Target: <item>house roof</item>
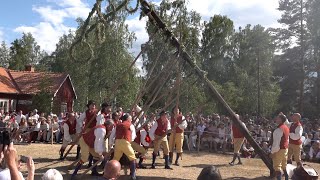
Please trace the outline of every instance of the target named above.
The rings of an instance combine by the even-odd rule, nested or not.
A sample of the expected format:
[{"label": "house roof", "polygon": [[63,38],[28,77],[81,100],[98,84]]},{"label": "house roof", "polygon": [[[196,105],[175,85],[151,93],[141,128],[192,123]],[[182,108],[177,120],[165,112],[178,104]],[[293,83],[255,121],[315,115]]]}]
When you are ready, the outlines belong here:
[{"label": "house roof", "polygon": [[16,87],[13,82],[11,77],[10,74],[8,74],[5,68],[1,68],[0,66],[0,92],[8,93],[11,94],[15,94],[19,93],[18,89]]},{"label": "house roof", "polygon": [[[28,94],[33,95],[39,93],[43,88],[47,88],[51,94],[55,96],[64,82],[69,79],[72,85],[72,83],[69,75],[64,73],[39,72],[25,71],[18,71],[6,69],[0,67],[0,80],[1,78],[0,87],[0,93],[7,93]],[[76,96],[73,86],[72,88],[75,96]]]}]

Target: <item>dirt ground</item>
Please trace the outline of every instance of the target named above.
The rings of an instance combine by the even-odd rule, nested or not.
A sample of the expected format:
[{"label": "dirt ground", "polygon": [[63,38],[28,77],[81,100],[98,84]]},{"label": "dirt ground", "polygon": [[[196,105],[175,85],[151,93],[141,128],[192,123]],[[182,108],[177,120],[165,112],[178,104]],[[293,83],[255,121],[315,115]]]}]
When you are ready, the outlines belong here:
[{"label": "dirt ground", "polygon": [[[174,170],[164,170],[164,160],[159,157],[156,161],[158,166],[156,170],[150,169],[138,169],[137,174],[140,180],[150,180],[148,179],[157,180],[195,180],[204,167],[211,165],[218,167],[224,179],[232,180],[243,179],[252,179],[259,180],[268,179],[269,172],[267,168],[260,159],[243,159],[243,165],[229,166],[228,162],[232,159],[231,155],[226,155],[203,152],[198,153],[196,152],[185,152],[179,166],[172,166]],[[68,171],[68,167],[75,159],[76,152],[75,151],[76,147],[70,152],[72,152],[65,161],[58,161],[59,156],[58,153],[61,145],[39,144],[33,144],[29,145],[15,145],[19,155],[33,156],[36,168],[36,180],[41,180],[41,175],[49,169],[54,168],[60,171],[63,175],[64,179],[68,180],[73,170]],[[317,172],[320,172],[320,164],[307,163],[315,168]],[[98,179],[88,175],[78,178],[82,180]],[[121,180],[129,179],[129,177],[124,175],[124,171],[121,171]],[[150,168],[151,159],[149,158],[144,163]],[[27,174],[25,166],[22,169],[23,175]],[[79,173],[80,174],[86,169],[82,169]],[[151,155],[151,149],[149,152],[149,156]]]}]

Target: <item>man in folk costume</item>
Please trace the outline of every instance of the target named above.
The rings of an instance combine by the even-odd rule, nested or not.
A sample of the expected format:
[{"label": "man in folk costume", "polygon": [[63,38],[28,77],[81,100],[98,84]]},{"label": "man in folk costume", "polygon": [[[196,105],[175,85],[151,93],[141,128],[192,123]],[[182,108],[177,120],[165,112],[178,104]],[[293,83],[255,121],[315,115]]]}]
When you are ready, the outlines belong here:
[{"label": "man in folk costume", "polygon": [[187,127],[187,122],[181,112],[179,107],[174,107],[172,110],[172,114],[170,123],[172,126],[172,128],[175,127],[177,128],[173,129],[172,130],[169,140],[169,151],[170,149],[169,156],[169,162],[172,163],[173,155],[174,148],[176,148],[177,155],[176,158],[175,165],[179,166],[179,159],[182,155],[183,149],[182,150],[184,138],[184,129],[188,128]]},{"label": "man in folk costume", "polygon": [[[234,150],[233,160],[229,163],[232,167],[233,166],[236,159],[238,159],[238,164],[242,164],[240,156],[240,150],[244,141],[244,136],[239,129],[239,128],[232,123],[231,128],[231,135],[233,140]],[[239,115],[237,113],[236,116],[239,121],[240,121]],[[246,128],[245,124],[242,122],[240,123]]]},{"label": "man in folk costume", "polygon": [[[76,176],[78,171],[84,163],[88,161],[89,153],[93,156],[93,161],[94,163],[103,158],[103,152],[105,152],[106,145],[104,141],[105,141],[106,130],[105,123],[105,119],[104,117],[106,114],[108,107],[101,108],[101,112],[97,117],[96,113],[95,104],[93,101],[89,101],[88,106],[88,110],[84,113],[86,113],[86,117],[84,128],[86,129],[79,141],[79,142],[81,149],[81,157],[78,163],[77,164],[73,174],[72,175],[72,179]],[[91,175],[96,176],[102,176],[98,172],[96,167],[93,167]],[[92,122],[89,124],[90,120]]]},{"label": "man in folk costume", "polygon": [[172,169],[169,165],[169,149],[167,137],[167,133],[171,128],[170,122],[167,117],[167,115],[165,111],[161,111],[163,112],[160,112],[160,118],[154,123],[149,132],[150,137],[154,144],[154,149],[152,157],[152,164],[151,168],[154,169],[155,169],[155,162],[157,154],[160,148],[160,144],[161,146],[162,144],[165,161],[165,169]]},{"label": "man in folk costume", "polygon": [[113,160],[121,161],[120,160],[124,153],[128,158],[130,162],[130,172],[131,180],[135,180],[137,179],[136,174],[136,156],[131,144],[132,139],[136,139],[136,134],[135,129],[131,122],[132,122],[132,116],[127,113],[124,113],[122,117],[122,122],[117,125],[113,130],[110,136],[109,143],[113,145],[114,138],[115,140],[114,155]]},{"label": "man in folk costume", "polygon": [[151,142],[151,139],[148,132],[150,129],[150,124],[148,123],[142,127],[141,130],[137,131],[135,140],[131,143],[133,149],[138,152],[140,153],[139,163],[138,164],[138,168],[143,169],[147,168],[141,164],[143,163],[144,157],[147,152],[149,146]]},{"label": "man in folk costume", "polygon": [[[97,110],[96,109],[96,105],[94,101],[93,100],[89,100],[86,106],[87,108],[87,110],[81,114],[80,113],[80,117],[77,120],[77,127],[76,125],[77,134],[79,135],[81,134],[84,127],[84,124],[86,124],[90,121],[92,120],[90,127],[97,125],[96,124],[96,118],[95,120]],[[77,148],[77,152],[81,153],[80,152],[81,148],[80,149],[80,145],[78,145]],[[89,128],[89,127],[87,128],[88,130]]]},{"label": "man in folk costume", "polygon": [[288,179],[288,175],[286,171],[289,142],[289,129],[285,123],[287,119],[285,115],[281,114],[280,114],[276,117],[275,121],[278,126],[274,131],[272,137],[273,137],[273,141],[271,151],[271,157],[273,162],[273,166],[275,173],[275,179],[280,180],[281,180],[282,176],[282,172],[284,173],[285,177],[286,180]]},{"label": "man in folk costume", "polygon": [[[60,157],[61,161],[63,159],[63,155],[65,150],[68,145],[68,144],[73,143],[78,143],[76,142],[75,142],[77,138],[76,127],[77,123],[76,120],[75,115],[72,111],[72,113],[68,113],[68,117],[66,121],[65,121],[63,126],[64,132],[63,143],[60,149]],[[77,150],[77,157],[79,157],[79,153]]]},{"label": "man in folk costume", "polygon": [[293,122],[289,124],[290,134],[289,141],[288,160],[289,163],[292,163],[292,156],[294,156],[294,160],[296,161],[297,165],[298,166],[302,166],[301,159],[302,140],[301,139],[303,132],[303,128],[300,122],[301,118],[301,115],[298,113],[294,113],[291,117],[291,119]]}]

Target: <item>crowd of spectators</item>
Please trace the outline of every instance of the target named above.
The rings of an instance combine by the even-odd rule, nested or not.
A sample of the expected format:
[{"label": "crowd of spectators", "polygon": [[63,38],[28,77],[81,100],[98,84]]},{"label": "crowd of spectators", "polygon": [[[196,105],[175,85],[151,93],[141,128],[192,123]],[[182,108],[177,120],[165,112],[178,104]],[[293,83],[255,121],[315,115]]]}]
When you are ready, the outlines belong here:
[{"label": "crowd of spectators", "polygon": [[[188,127],[185,133],[185,144],[188,145],[184,147],[192,151],[197,150],[205,150],[211,152],[223,152],[221,153],[231,152],[233,147],[232,141],[231,122],[230,118],[226,116],[217,114],[210,115],[208,116],[198,115],[194,117],[191,113],[185,115],[188,122]],[[261,118],[254,116],[245,115],[240,117],[240,121],[244,122],[248,130],[259,145],[267,154],[270,153],[271,147],[272,131],[277,127],[273,119]],[[304,130],[303,135],[301,139],[303,143],[302,146],[302,157],[304,161],[320,162],[320,136],[319,121],[316,119],[312,120],[307,118],[300,120]],[[249,158],[260,158],[255,152],[253,147],[245,139],[241,151],[242,157]]]}]

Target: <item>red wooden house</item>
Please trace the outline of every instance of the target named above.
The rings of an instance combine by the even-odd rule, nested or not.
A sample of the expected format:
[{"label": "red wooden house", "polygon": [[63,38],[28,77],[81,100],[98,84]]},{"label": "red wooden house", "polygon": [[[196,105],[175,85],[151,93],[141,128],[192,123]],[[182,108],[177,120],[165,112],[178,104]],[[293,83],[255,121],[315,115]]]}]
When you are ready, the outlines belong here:
[{"label": "red wooden house", "polygon": [[52,97],[51,101],[52,107],[51,107],[54,113],[58,113],[68,111],[68,112],[72,111],[73,107],[73,101],[77,98],[71,79],[69,75],[64,73],[39,72],[35,72],[33,66],[26,66],[25,71],[19,71],[11,70],[0,67],[0,108],[3,108],[5,112],[16,110],[16,111],[21,110],[25,113],[31,110],[32,97],[41,91],[44,80],[48,82],[46,87],[49,91],[49,93]]}]

